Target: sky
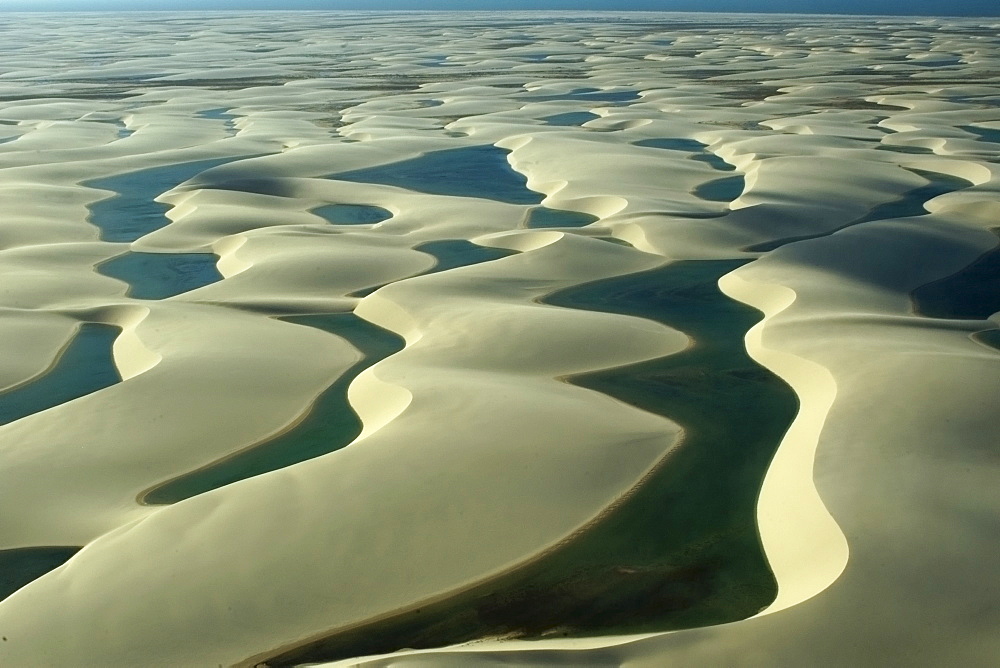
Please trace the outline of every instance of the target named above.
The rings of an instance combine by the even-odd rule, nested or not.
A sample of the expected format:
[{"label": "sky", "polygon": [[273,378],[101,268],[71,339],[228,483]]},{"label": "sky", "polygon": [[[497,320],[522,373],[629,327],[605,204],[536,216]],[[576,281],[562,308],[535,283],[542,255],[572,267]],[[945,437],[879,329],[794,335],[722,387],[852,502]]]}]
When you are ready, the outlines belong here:
[{"label": "sky", "polygon": [[303,9],[350,10],[502,10],[506,9],[649,10],[676,11],[813,13],[854,14],[985,16],[1000,16],[1000,1],[996,0],[0,0],[0,11],[208,10]]}]

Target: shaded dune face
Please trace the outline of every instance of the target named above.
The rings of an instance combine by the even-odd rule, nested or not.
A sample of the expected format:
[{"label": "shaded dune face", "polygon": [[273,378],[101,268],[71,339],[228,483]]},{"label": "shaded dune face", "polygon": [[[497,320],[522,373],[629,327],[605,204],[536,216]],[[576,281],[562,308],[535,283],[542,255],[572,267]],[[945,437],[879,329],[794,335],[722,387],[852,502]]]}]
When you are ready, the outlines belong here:
[{"label": "shaded dune face", "polygon": [[112,15],[18,16],[0,94],[0,343],[0,607],[0,665],[13,665],[539,665],[987,665],[995,655],[997,543],[996,397],[1000,395],[999,175],[997,31],[967,20],[566,13],[502,14],[282,13],[139,15],[123,29]]}]

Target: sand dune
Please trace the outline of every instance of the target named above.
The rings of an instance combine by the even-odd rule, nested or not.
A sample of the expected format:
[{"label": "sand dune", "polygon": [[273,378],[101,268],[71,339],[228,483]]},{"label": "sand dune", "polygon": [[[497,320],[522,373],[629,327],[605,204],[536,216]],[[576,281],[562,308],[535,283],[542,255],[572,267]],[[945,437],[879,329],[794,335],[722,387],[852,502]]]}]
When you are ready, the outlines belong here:
[{"label": "sand dune", "polygon": [[[0,604],[0,663],[13,666],[268,665],[462,666],[477,665],[986,666],[997,655],[996,406],[998,383],[997,214],[1000,210],[998,44],[989,28],[963,20],[636,13],[423,14],[282,13],[138,15],[123,27],[112,15],[20,15],[0,87],[0,340],[10,352],[0,365],[0,568],[7,569]],[[755,400],[762,381],[788,387],[798,405],[778,436],[748,452],[692,452],[728,419],[723,389]],[[739,368],[670,362],[716,350],[716,333],[753,358]],[[731,473],[745,491],[704,499],[707,482],[693,467],[698,456]],[[156,491],[220,470],[218,487],[157,501]],[[718,558],[704,556],[736,535],[754,539]],[[654,542],[639,517],[667,526]],[[644,507],[650,489],[670,500],[661,507]],[[701,398],[695,415],[681,407],[681,396]],[[259,454],[275,444],[308,453]],[[714,512],[719,525],[687,530]]]}]

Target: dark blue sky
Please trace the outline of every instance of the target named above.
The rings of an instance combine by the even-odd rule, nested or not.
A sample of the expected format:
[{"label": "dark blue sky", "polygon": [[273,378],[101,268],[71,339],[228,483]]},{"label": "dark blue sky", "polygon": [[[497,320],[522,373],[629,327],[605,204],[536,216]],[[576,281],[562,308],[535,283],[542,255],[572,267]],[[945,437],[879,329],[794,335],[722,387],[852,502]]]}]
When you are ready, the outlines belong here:
[{"label": "dark blue sky", "polygon": [[1000,16],[1000,0],[706,0],[0,0],[0,10],[22,11],[29,10],[121,10],[272,9],[436,10],[453,9],[485,10],[506,9],[628,10],[816,13],[973,16]]}]

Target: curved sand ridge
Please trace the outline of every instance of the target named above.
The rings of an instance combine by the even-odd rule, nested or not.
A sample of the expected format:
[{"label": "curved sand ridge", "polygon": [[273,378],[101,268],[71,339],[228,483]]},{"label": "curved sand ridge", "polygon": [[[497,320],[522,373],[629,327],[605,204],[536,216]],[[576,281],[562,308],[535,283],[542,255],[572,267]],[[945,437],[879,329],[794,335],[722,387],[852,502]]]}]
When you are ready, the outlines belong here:
[{"label": "curved sand ridge", "polygon": [[[538,300],[562,288],[657,267],[666,260],[753,259],[719,281],[724,292],[766,314],[746,338],[749,354],[793,386],[802,405],[764,482],[757,511],[762,543],[778,582],[778,598],[765,615],[732,624],[658,635],[474,645],[365,661],[372,665],[544,664],[977,665],[997,653],[989,607],[997,541],[981,519],[994,512],[996,352],[969,338],[995,322],[932,319],[912,312],[911,291],[962,269],[996,246],[997,148],[986,132],[996,120],[995,37],[965,21],[747,17],[730,19],[636,13],[613,23],[598,15],[481,16],[290,13],[267,16],[179,14],[169,22],[137,18],[111,51],[104,42],[112,18],[86,15],[71,28],[52,16],[23,17],[25,35],[42,29],[75,48],[25,43],[0,81],[0,118],[17,138],[0,145],[0,195],[18,207],[0,223],[5,286],[0,337],[23,354],[1,366],[5,388],[43,375],[82,321],[120,326],[113,357],[122,382],[0,427],[1,547],[87,546],[66,563],[0,602],[0,659],[12,665],[252,665],[295,647],[455,596],[558,547],[622,500],[677,446],[680,429],[662,418],[556,379],[673,354],[691,344],[684,334],[640,318],[547,306]],[[362,357],[345,339],[273,317],[350,311],[405,338],[407,347],[357,375],[347,394],[364,430],[342,450],[161,507],[140,506],[137,494],[295,428],[318,395]],[[86,212],[100,196],[87,182],[134,170],[234,157],[156,196],[171,206],[164,226],[130,243],[101,241]],[[125,297],[126,285],[94,267],[125,252],[216,253],[223,280],[161,301]],[[473,172],[443,172],[463,190],[337,177],[488,146],[515,171],[477,190]],[[457,240],[519,251],[510,257],[433,273],[432,244]],[[597,216],[591,225],[559,231],[523,229],[540,205]],[[392,215],[379,223],[333,224],[316,212],[335,204],[379,207]],[[498,193],[524,177],[524,201]],[[743,190],[712,194],[724,178]]]}]

